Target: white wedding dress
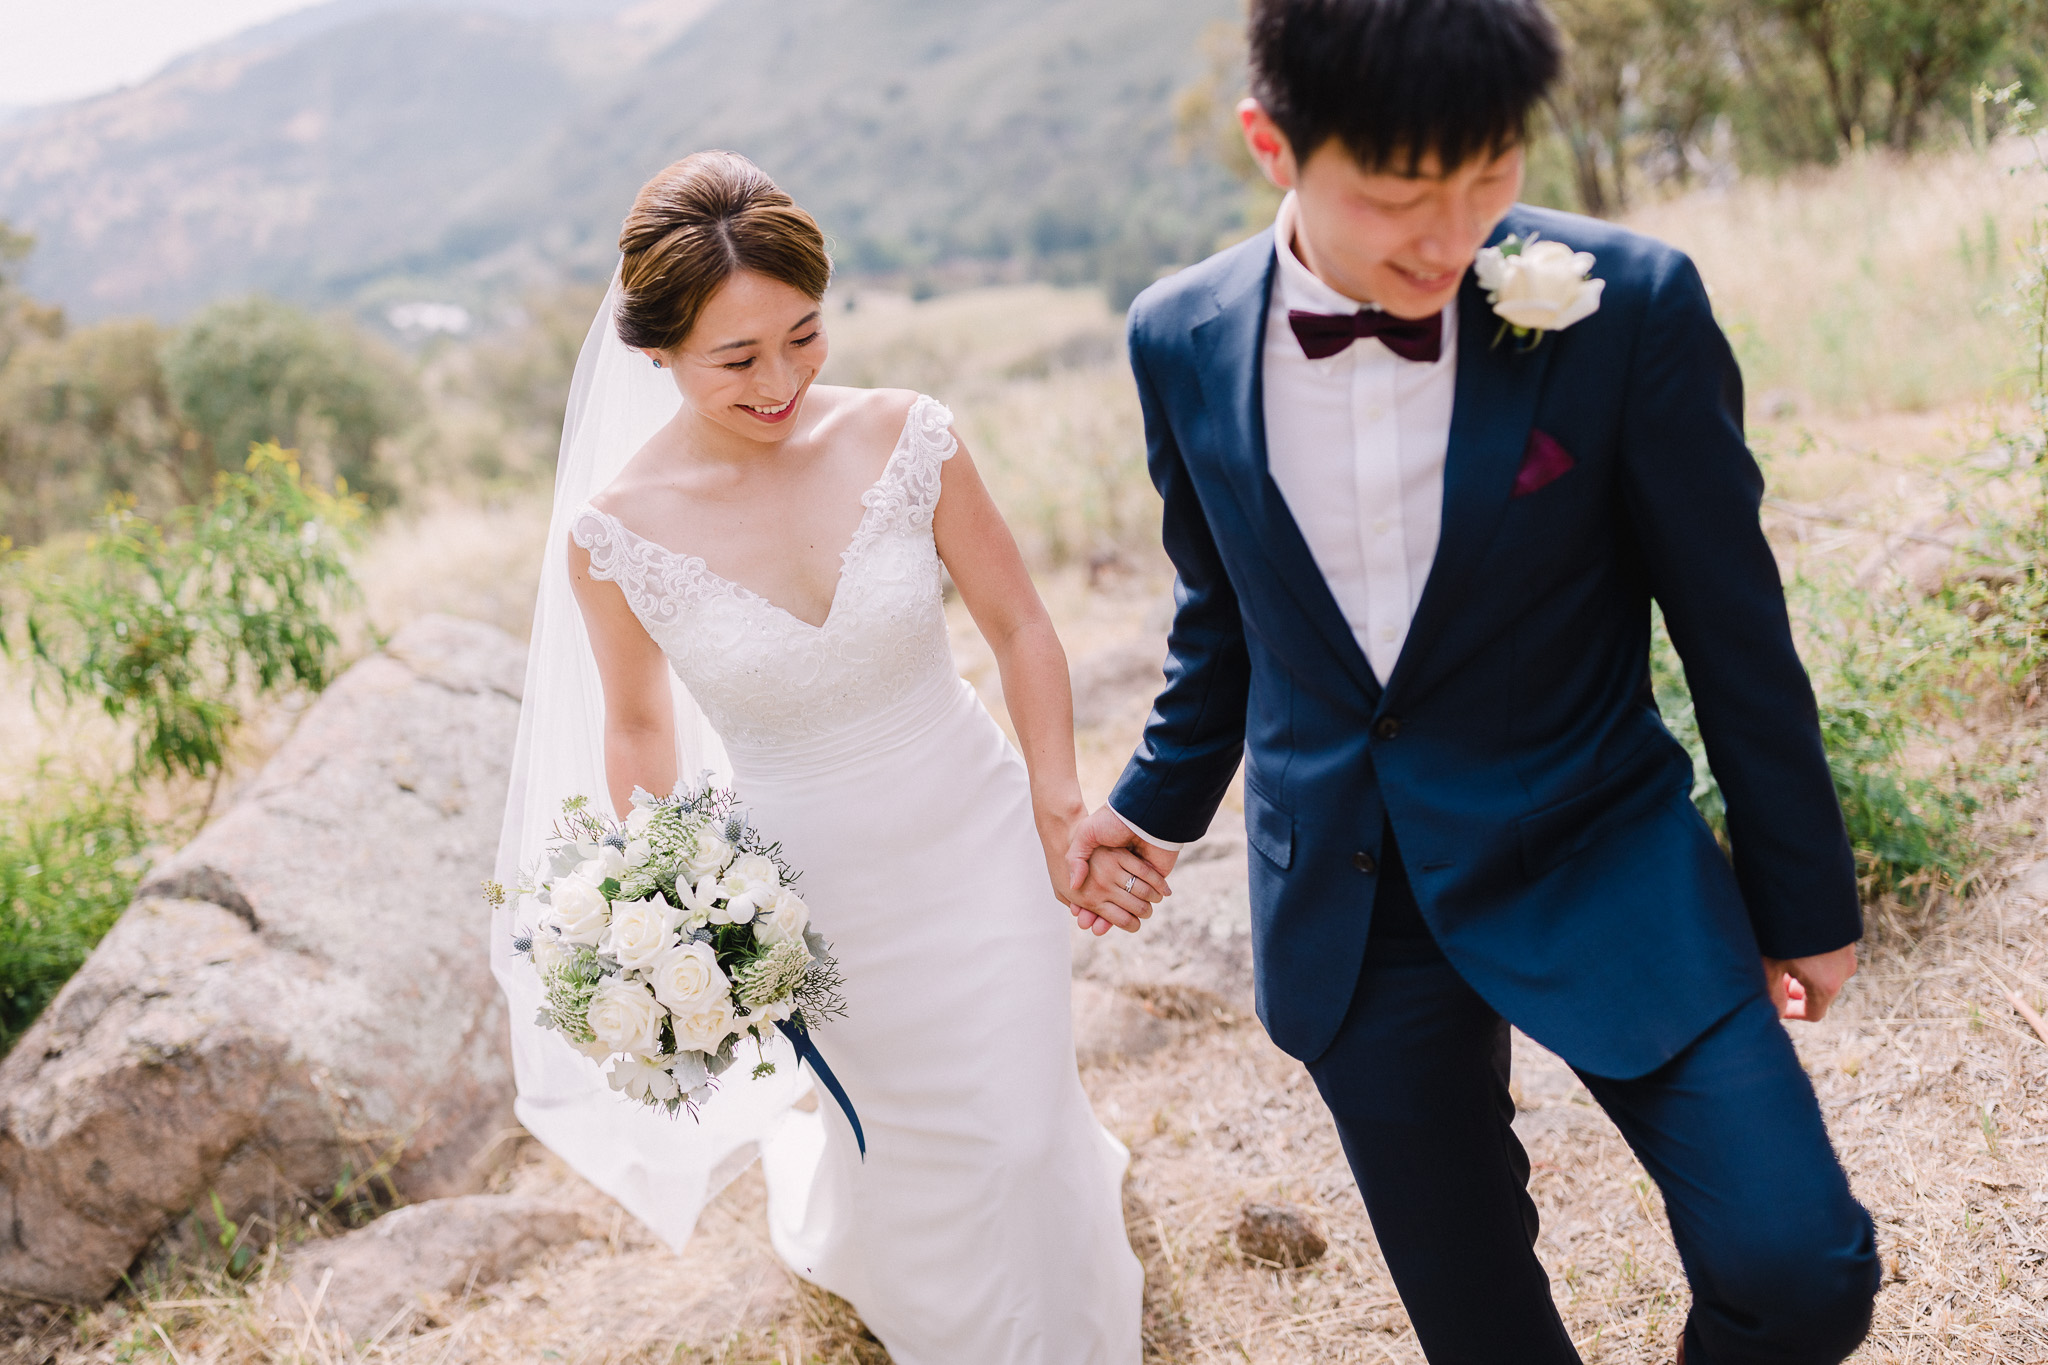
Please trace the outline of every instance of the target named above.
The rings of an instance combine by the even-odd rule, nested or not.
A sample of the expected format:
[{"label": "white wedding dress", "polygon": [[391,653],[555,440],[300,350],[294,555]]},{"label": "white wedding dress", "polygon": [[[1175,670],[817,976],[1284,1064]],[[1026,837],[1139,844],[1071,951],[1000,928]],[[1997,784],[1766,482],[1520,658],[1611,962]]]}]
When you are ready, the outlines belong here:
[{"label": "white wedding dress", "polygon": [[818,929],[831,941],[846,978],[847,1016],[819,1027],[814,1039],[859,1113],[869,1147],[864,1161],[836,1104],[790,1113],[764,1145],[773,1246],[795,1272],[850,1301],[899,1365],[1136,1365],[1142,1274],[1124,1236],[1119,1189],[1126,1153],[1095,1121],[1077,1075],[1070,1025],[1069,918],[1049,890],[1021,759],[953,668],[932,527],[943,463],[955,449],[946,408],[919,397],[846,551],[829,617],[817,628],[586,504],[570,515],[570,535],[590,553],[593,575],[615,583],[723,741],[737,791],[765,836],[781,842]]}]

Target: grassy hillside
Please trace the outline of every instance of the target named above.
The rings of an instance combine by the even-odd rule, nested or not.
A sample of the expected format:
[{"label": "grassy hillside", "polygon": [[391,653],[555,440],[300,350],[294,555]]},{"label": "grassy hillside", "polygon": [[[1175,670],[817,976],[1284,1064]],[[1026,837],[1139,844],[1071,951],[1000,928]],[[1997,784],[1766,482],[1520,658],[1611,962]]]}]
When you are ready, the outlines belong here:
[{"label": "grassy hillside", "polygon": [[488,304],[541,278],[607,269],[619,218],[645,176],[693,148],[724,145],[752,154],[818,212],[852,270],[1000,274],[1139,282],[1206,245],[1233,212],[1236,190],[1205,160],[1174,155],[1171,94],[1200,71],[1199,32],[1237,0],[1059,0],[1023,7],[997,0],[666,0],[568,5],[555,0],[449,0],[398,7],[381,0],[340,0],[202,52],[137,88],[0,122],[0,214],[40,239],[24,285],[82,318],[137,312],[173,317],[212,297],[247,291],[369,308],[388,298],[434,296]]}]

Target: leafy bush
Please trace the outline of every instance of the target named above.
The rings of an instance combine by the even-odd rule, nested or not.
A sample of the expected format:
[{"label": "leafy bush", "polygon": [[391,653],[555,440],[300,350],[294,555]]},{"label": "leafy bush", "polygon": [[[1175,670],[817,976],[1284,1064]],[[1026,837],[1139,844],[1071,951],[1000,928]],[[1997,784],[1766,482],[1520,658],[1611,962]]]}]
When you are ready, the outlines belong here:
[{"label": "leafy bush", "polygon": [[245,687],[263,696],[298,687],[320,691],[332,677],[338,640],[324,610],[352,587],[340,540],[361,513],[360,499],[308,485],[292,453],[262,444],[252,448],[244,473],[219,475],[211,505],[179,509],[159,524],[117,505],[104,532],[89,543],[76,573],[53,568],[47,554],[17,561],[15,579],[28,604],[23,628],[40,675],[55,683],[66,701],[94,701],[113,720],[134,725],[134,775],[211,777],[221,769]]},{"label": "leafy bush", "polygon": [[[1967,882],[1979,852],[1971,827],[1980,788],[1999,779],[1992,772],[1956,766],[1938,775],[1913,774],[1907,765],[1909,744],[1933,734],[1929,714],[1939,706],[1955,673],[1952,652],[1927,647],[1925,613],[1902,607],[1888,619],[1871,614],[1867,600],[1846,595],[1829,601],[1808,585],[1800,585],[1820,727],[1831,773],[1866,895],[1910,894],[1933,885],[1954,886]],[[1651,672],[1657,703],[1667,725],[1688,751],[1694,766],[1693,800],[1720,838],[1726,839],[1726,803],[1709,765],[1680,661],[1660,617],[1654,622]]]},{"label": "leafy bush", "polygon": [[47,791],[0,809],[0,1055],[9,1049],[112,926],[133,897],[150,833],[131,803],[102,792],[81,791],[52,798]]},{"label": "leafy bush", "polygon": [[[209,306],[168,342],[163,353],[164,381],[174,404],[193,433],[206,471],[228,466],[253,444],[271,442],[300,448],[314,467],[383,502],[390,488],[377,462],[377,445],[410,418],[417,401],[412,380],[396,361],[351,328],[328,325],[289,305],[258,297]],[[204,494],[204,479],[191,495],[194,502]]]}]

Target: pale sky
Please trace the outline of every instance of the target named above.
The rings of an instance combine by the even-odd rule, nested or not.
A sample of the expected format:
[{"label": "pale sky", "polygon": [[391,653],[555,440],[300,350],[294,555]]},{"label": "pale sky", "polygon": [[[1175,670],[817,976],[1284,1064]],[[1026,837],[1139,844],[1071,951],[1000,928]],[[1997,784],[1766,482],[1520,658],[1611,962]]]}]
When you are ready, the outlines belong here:
[{"label": "pale sky", "polygon": [[32,105],[89,95],[148,77],[173,58],[281,14],[309,7],[316,0],[0,0],[0,107]]}]

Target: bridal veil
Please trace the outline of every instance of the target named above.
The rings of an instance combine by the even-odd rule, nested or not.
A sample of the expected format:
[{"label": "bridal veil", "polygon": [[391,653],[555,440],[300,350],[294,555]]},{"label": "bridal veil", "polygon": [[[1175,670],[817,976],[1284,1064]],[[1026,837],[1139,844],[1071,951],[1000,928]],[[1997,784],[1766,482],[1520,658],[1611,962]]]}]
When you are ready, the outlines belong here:
[{"label": "bridal veil", "polygon": [[[581,348],[567,405],[496,872],[497,881],[512,889],[535,864],[567,797],[583,794],[601,809],[609,805],[603,755],[603,701],[596,664],[569,581],[566,552],[569,521],[677,411],[681,400],[671,378],[619,339],[612,320],[621,289],[617,272]],[[516,891],[494,913],[490,943],[493,970],[508,1001],[519,1120],[531,1134],[673,1246],[683,1245],[705,1203],[748,1164],[804,1085],[786,1043],[779,1044],[774,1075],[753,1079],[744,1065],[731,1068],[696,1120],[644,1108],[611,1091],[601,1069],[534,1022],[541,998],[538,976],[512,946],[522,914]],[[723,747],[682,685],[673,678],[679,771],[687,781],[708,770],[720,781],[728,774]]]}]

